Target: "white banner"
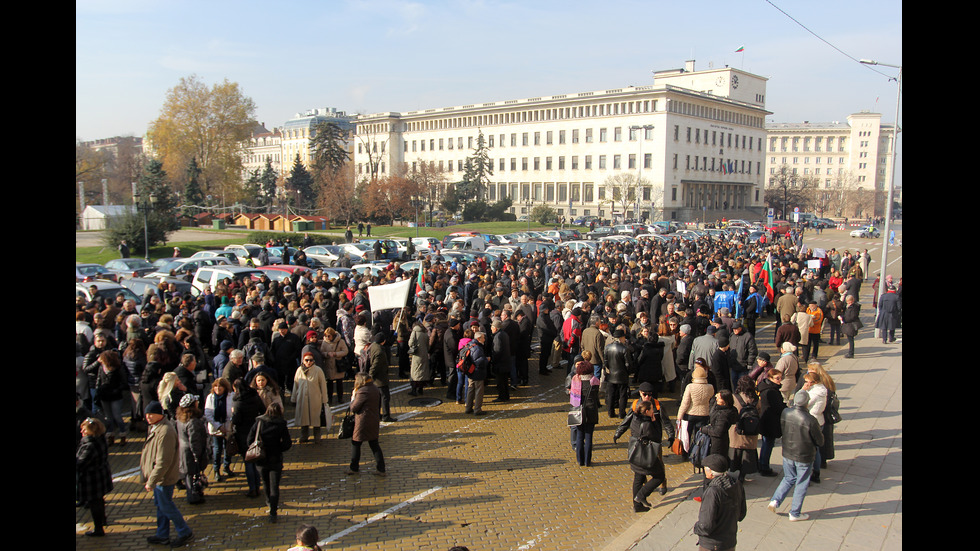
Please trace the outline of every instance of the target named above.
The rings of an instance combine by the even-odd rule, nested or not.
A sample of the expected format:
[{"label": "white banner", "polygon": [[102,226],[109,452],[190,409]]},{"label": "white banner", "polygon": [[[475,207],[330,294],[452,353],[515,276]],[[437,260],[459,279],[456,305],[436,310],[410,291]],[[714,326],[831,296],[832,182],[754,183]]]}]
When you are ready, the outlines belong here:
[{"label": "white banner", "polygon": [[406,306],[408,297],[414,281],[410,279],[406,279],[394,283],[376,286],[371,286],[367,289],[372,311],[377,311],[394,308],[401,308]]}]

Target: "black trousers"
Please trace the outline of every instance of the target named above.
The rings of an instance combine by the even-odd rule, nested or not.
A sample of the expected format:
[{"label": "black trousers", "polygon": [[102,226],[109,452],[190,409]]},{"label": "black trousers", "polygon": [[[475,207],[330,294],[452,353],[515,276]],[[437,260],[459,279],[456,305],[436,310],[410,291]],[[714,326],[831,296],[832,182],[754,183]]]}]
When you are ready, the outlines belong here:
[{"label": "black trousers", "polygon": [[269,505],[271,514],[277,514],[280,492],[279,491],[279,485],[282,474],[282,469],[271,469],[260,466],[257,466],[262,482],[268,505]]},{"label": "black trousers", "polygon": [[627,413],[627,408],[629,393],[629,387],[628,383],[620,384],[607,383],[607,402],[608,412],[610,416],[615,416],[615,411],[617,404],[620,411],[620,417],[625,417]]},{"label": "black trousers", "polygon": [[381,393],[381,411],[382,417],[390,417],[391,409],[391,403],[390,387],[387,385],[379,387]]},{"label": "black trousers", "polygon": [[645,475],[634,473],[634,477],[632,487],[632,495],[646,498],[657,488],[665,483],[665,478],[650,477],[648,481]]},{"label": "black trousers", "polygon": [[510,371],[508,365],[501,365],[496,368],[496,375],[498,399],[503,400],[509,399],[509,385]]},{"label": "black trousers", "polygon": [[[376,470],[379,472],[385,472],[385,464],[383,454],[377,439],[368,442],[374,456],[376,464]],[[359,466],[361,451],[361,446],[363,442],[352,440],[352,452],[350,466],[350,470],[357,472],[359,470]]]}]

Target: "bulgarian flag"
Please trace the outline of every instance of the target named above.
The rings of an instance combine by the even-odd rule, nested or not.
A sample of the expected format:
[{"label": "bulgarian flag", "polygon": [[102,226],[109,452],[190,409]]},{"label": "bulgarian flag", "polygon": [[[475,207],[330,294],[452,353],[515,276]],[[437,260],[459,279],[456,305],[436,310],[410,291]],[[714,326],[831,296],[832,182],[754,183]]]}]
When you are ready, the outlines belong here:
[{"label": "bulgarian flag", "polygon": [[418,278],[416,282],[416,288],[415,292],[417,294],[425,289],[423,274],[424,274],[424,268],[420,262]]},{"label": "bulgarian flag", "polygon": [[743,52],[744,50],[744,46],[745,45],[741,46],[736,50],[735,49],[735,53]]},{"label": "bulgarian flag", "polygon": [[768,254],[761,270],[756,285],[758,290],[765,289],[765,295],[769,303],[773,303],[775,298],[774,285],[774,277],[772,272],[771,259],[771,254]]}]

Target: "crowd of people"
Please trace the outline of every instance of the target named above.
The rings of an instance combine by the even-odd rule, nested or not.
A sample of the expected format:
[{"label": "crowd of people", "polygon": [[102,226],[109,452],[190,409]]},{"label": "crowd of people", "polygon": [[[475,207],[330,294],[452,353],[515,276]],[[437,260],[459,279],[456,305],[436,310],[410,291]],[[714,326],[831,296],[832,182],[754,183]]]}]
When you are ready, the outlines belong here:
[{"label": "crowd of people", "polygon": [[[801,235],[795,231],[760,245],[737,240],[603,241],[596,248],[481,257],[469,262],[425,254],[420,270],[405,271],[393,261],[377,274],[351,272],[334,279],[321,270],[295,271],[287,280],[225,280],[194,298],[164,287],[148,291],[139,304],[122,297],[76,301],[76,412],[81,433],[76,439],[78,481],[103,477],[108,452],[131,431],[165,432],[177,458],[165,477],[143,473],[160,511],[155,543],[168,536],[167,518],[175,524],[181,544],[190,532],[172,501],[173,486],[185,487],[189,504],[204,503],[207,485],[238,475],[232,468],[260,436],[267,453],[261,462],[243,462],[249,497],[258,497],[264,485],[270,520],[275,522],[284,454],[291,444],[284,416],[290,403],[301,444],[316,445],[333,405],[345,403],[344,382],[354,378],[350,410],[356,421],[347,473],[358,473],[361,443],[370,444],[379,477],[387,473],[379,441],[379,423],[392,422],[390,380],[396,375],[411,382],[411,395],[419,396],[439,385],[464,414],[482,415],[485,395],[504,403],[528,384],[536,342],[539,381],[556,372],[567,379],[571,407],[584,410],[577,423],[570,420],[571,444],[579,466],[591,466],[592,433],[604,401],[607,416],[620,424],[616,437],[630,430],[633,440],[681,439],[685,456],[698,431],[710,435],[712,457],[709,480],[727,473],[729,456],[738,470],[773,475],[769,462],[775,439],[783,437],[785,474],[787,429],[780,430],[779,416],[784,408],[802,408],[820,421],[833,381],[820,365],[820,342],[846,336],[851,356],[860,322],[858,296],[868,270],[866,253],[801,248]],[[649,493],[668,487],[662,464],[635,467],[630,501],[635,512],[650,510]],[[371,310],[369,288],[408,279],[416,290],[401,309]],[[93,483],[77,494],[77,503],[93,510],[93,536],[103,536],[104,500],[112,485]],[[813,458],[802,452],[795,461],[813,466],[807,480],[819,482],[819,466],[832,458],[832,423],[820,423],[823,437]],[[758,348],[757,319],[775,316],[777,360]],[[743,410],[758,409],[761,421],[756,434],[735,434]],[[901,286],[889,278],[887,304],[900,324]],[[678,431],[658,399],[668,394],[679,398]],[[801,515],[794,498],[793,520]],[[634,388],[640,399],[629,403]]]}]

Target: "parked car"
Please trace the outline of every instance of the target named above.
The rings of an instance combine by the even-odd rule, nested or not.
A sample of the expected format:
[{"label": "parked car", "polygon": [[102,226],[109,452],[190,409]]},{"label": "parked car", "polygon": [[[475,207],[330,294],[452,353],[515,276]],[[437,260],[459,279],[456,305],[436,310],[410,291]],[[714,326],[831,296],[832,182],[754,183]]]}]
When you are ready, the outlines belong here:
[{"label": "parked car", "polygon": [[[246,267],[250,256],[254,265],[258,266],[262,264],[259,260],[259,254],[264,246],[256,244],[245,244],[241,245],[227,245],[224,250],[234,252],[238,258],[238,264]],[[281,263],[281,258],[274,255],[270,251],[269,256],[269,264],[277,264]]]},{"label": "parked car", "polygon": [[264,273],[272,280],[282,282],[288,280],[296,271],[309,272],[309,268],[293,265],[270,265],[257,268],[260,271]]},{"label": "parked car", "polygon": [[137,258],[124,258],[107,261],[104,265],[105,269],[116,274],[118,279],[140,277],[148,273],[155,271],[156,267],[151,263],[143,259]]},{"label": "parked car", "polygon": [[595,240],[608,236],[615,235],[616,231],[613,227],[609,226],[598,226],[592,231],[587,233],[585,237],[586,239]]},{"label": "parked car", "polygon": [[343,251],[342,247],[337,245],[313,245],[302,250],[306,254],[308,263],[311,259],[321,262],[327,266],[335,266]]},{"label": "parked car", "polygon": [[117,275],[100,264],[90,263],[76,263],[76,282],[87,281],[92,281],[98,279],[108,280],[115,282],[117,279]]},{"label": "parked car", "polygon": [[416,238],[412,238],[412,242],[415,246],[417,253],[429,253],[438,251],[441,247],[441,243],[438,239],[431,237],[418,237]]},{"label": "parked car", "polygon": [[[273,247],[266,247],[270,258],[269,264],[282,264],[282,261],[284,246],[271,246]],[[289,255],[289,263],[294,265],[296,256],[299,250],[293,247],[288,247]],[[273,258],[278,259],[277,261],[273,261]]]},{"label": "parked car", "polygon": [[233,266],[232,262],[223,257],[212,257],[195,259],[185,258],[174,258],[168,263],[158,268],[156,271],[145,274],[148,277],[161,277],[170,276],[172,271],[176,274],[183,274],[188,271],[195,272],[201,267],[218,265]]},{"label": "parked car", "polygon": [[136,295],[140,297],[144,296],[148,288],[157,289],[161,281],[169,285],[172,284],[181,295],[190,294],[195,296],[200,293],[193,288],[191,283],[183,279],[174,277],[152,278],[139,277],[124,279],[120,282],[122,286],[126,287]]},{"label": "parked car", "polygon": [[[86,301],[91,301],[95,295],[103,304],[106,299],[114,299],[121,292],[126,300],[134,300],[138,305],[141,301],[141,298],[137,296],[129,289],[117,283],[103,280],[102,281],[76,282],[76,296],[80,296],[84,297]],[[91,289],[95,288],[94,295]]]},{"label": "parked car", "polygon": [[233,251],[219,250],[203,250],[205,251],[200,251],[194,254],[190,257],[192,259],[203,258],[224,257],[234,264],[241,264],[237,254]]},{"label": "parked car", "polygon": [[[383,249],[383,259],[401,260],[407,258],[407,250],[404,254],[399,251],[398,243],[390,239],[378,238],[371,238],[369,239],[361,239],[358,243],[368,246],[374,253],[374,243],[381,241]],[[378,258],[372,258],[372,260],[381,260]]]},{"label": "parked car", "polygon": [[375,260],[373,248],[363,243],[358,242],[339,245],[350,257],[352,262],[362,262]]},{"label": "parked car", "polygon": [[226,278],[243,280],[245,278],[250,278],[257,281],[265,274],[256,268],[240,266],[226,265],[212,265],[210,266],[203,266],[198,269],[193,278],[192,285],[199,293],[203,291],[205,286],[209,286],[213,290],[218,282]]}]

